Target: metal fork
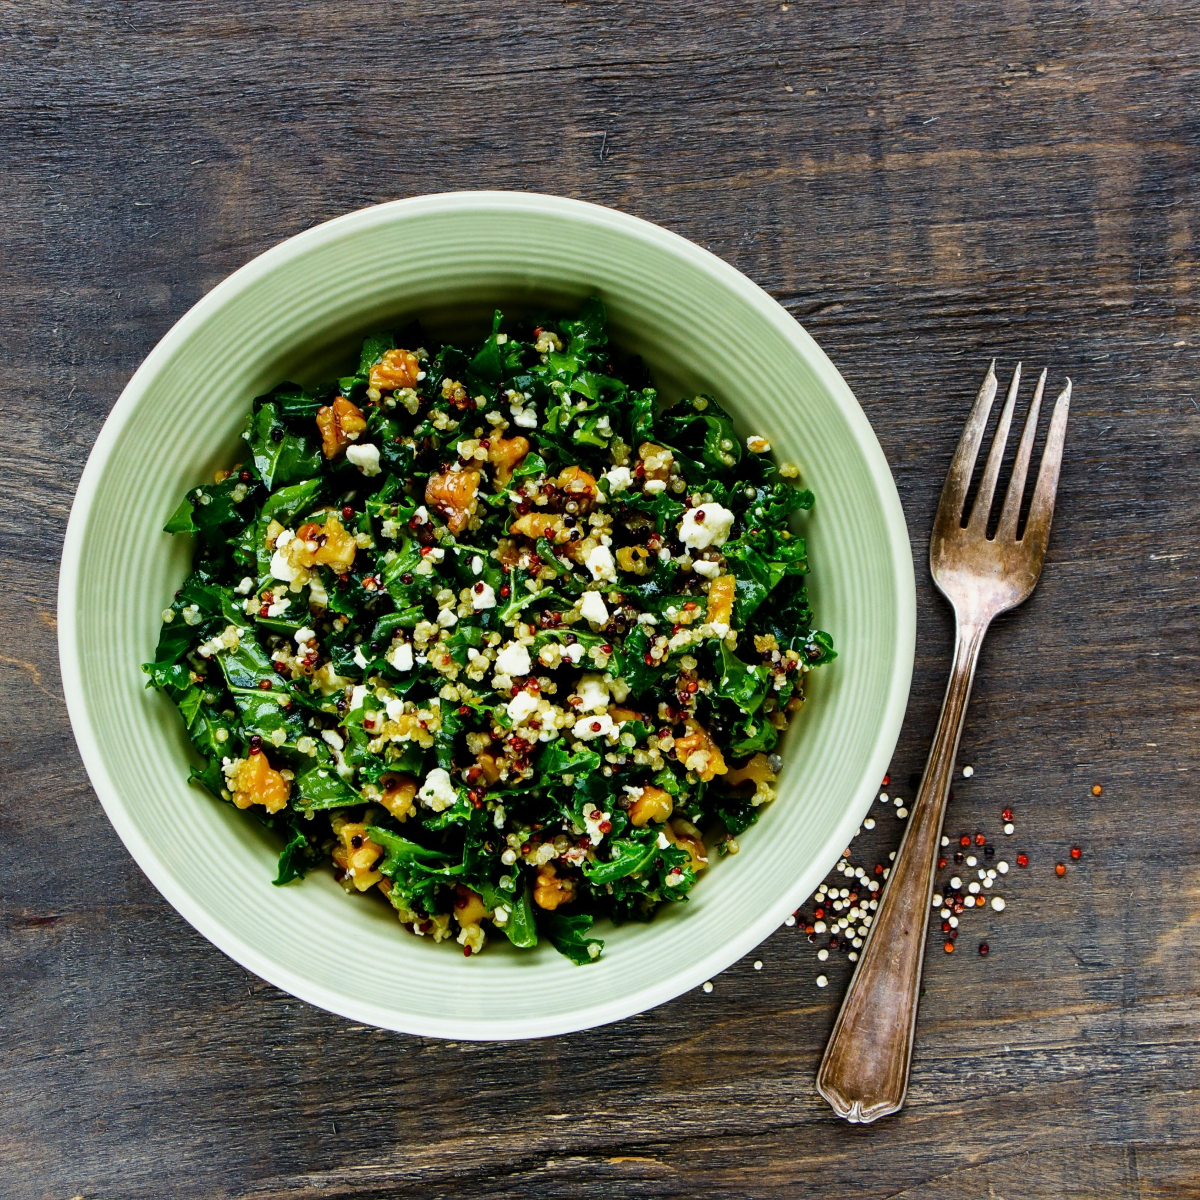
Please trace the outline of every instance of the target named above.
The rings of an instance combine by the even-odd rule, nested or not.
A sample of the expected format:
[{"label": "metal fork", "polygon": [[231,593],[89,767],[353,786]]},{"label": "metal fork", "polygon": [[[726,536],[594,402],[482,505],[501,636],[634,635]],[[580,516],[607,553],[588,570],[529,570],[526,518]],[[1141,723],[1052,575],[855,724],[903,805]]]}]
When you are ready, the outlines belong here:
[{"label": "metal fork", "polygon": [[1039,378],[1024,427],[995,536],[987,538],[987,525],[1020,383],[1020,363],[1014,373],[968,522],[963,524],[964,507],[976,460],[997,390],[994,360],[972,409],[946,476],[931,538],[930,567],[934,581],[953,606],[956,618],[956,642],[950,678],[924,776],[908,824],[817,1075],[817,1089],[838,1115],[852,1122],[870,1122],[901,1109],[907,1091],[927,929],[946,801],[980,649],[992,619],[1024,601],[1035,588],[1044,561],[1059,478],[1071,390],[1070,379],[1056,401],[1023,536],[1017,538],[1018,519],[1046,381],[1045,370]]}]

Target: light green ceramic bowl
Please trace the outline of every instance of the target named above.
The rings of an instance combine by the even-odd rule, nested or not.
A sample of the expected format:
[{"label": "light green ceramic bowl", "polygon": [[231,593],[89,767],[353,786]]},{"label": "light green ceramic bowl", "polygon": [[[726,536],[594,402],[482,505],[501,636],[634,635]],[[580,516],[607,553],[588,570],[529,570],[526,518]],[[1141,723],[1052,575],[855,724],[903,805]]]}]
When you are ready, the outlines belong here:
[{"label": "light green ceramic bowl", "polygon": [[[612,1021],[659,1004],[718,974],[772,932],[814,889],[856,830],[887,767],[906,706],[914,649],[914,578],[905,520],[887,464],[860,406],[825,354],[779,305],[736,270],[688,241],[651,224],[586,203],[532,194],[479,192],[426,196],[360,211],[304,232],[252,261],[208,294],[168,333],[133,377],[100,434],[80,482],[66,537],[59,591],[60,653],[69,714],[92,783],[113,824],[138,863],[171,904],[204,935],[245,967],[304,1000],[364,1023],[459,1040],[554,1035]],[[666,397],[699,390],[715,394],[734,415],[742,434],[767,434],[781,458],[796,461],[818,501],[803,521],[812,556],[811,594],[820,626],[832,632],[840,657],[810,677],[809,702],[786,738],[779,798],[741,838],[741,854],[715,863],[685,905],[672,906],[651,924],[602,930],[607,949],[597,963],[577,968],[546,945],[525,953],[497,938],[478,959],[406,934],[385,904],[345,895],[328,872],[280,889],[271,885],[277,848],[251,819],[184,782],[192,757],[180,720],[167,699],[145,689],[140,664],[152,657],[161,611],[189,568],[190,546],[160,531],[184,491],[235,459],[238,430],[252,398],[285,378],[314,383],[348,361],[363,334],[416,317],[449,330],[491,313],[540,306],[568,312],[593,292],[607,304],[614,342],[645,357]]]}]

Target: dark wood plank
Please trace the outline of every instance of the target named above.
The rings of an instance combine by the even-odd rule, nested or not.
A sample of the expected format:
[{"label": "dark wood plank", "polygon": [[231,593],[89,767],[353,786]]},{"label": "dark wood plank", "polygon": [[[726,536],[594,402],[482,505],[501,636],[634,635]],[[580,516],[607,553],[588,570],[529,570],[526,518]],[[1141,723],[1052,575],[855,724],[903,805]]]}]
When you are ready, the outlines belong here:
[{"label": "dark wood plank", "polygon": [[[1173,3],[878,5],[863,3],[568,4],[143,0],[0,2],[0,306],[10,451],[0,466],[0,771],[1,1195],[19,1198],[571,1196],[666,1197],[1183,1197],[1200,1195],[1195,915],[1200,823],[1191,789],[1197,748],[1197,215],[1200,18]],[[977,774],[957,787],[948,825],[1029,850],[1034,862],[1007,886],[1009,910],[966,922],[956,955],[931,944],[909,1107],[868,1130],[835,1123],[811,1083],[849,966],[836,954],[821,992],[814,946],[788,928],[702,992],[611,1028],[524,1046],[453,1045],[354,1027],[278,993],[214,951],[161,900],[123,850],[90,791],[64,718],[53,637],[57,561],[73,488],[104,417],[134,367],[191,302],[250,256],[316,221],[393,196],[464,187],[519,187],[582,196],[657,220],[718,252],[775,294],[829,351],[862,401],[894,466],[920,564],[944,466],[988,357],[1071,373],[1077,385],[1051,560],[1031,604],[998,626],[986,650],[962,753]],[[919,653],[911,709],[892,769],[903,793],[923,759],[948,664],[950,617],[920,570]],[[860,860],[886,860],[901,824],[879,811]],[[1073,843],[1085,852],[1063,880],[1051,868]],[[1018,809],[1018,836],[999,835],[999,809]]]}]

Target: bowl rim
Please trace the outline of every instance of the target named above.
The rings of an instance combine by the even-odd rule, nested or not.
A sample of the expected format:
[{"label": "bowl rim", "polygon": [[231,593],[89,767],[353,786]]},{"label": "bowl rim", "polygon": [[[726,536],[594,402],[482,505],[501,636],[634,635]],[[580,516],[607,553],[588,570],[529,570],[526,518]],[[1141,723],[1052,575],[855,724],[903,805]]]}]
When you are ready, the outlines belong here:
[{"label": "bowl rim", "polygon": [[[916,623],[915,577],[909,535],[895,482],[874,431],[852,391],[821,347],[774,298],[732,265],[683,236],[647,220],[587,201],[528,191],[478,190],[426,194],[361,208],[307,229],[265,250],[218,283],[171,326],[135,371],[108,415],[89,454],[72,503],[62,551],[57,601],[60,668],[68,716],[89,780],[110,822],[134,860],[169,904],[204,937],[239,964],[289,994],[350,1020],[415,1035],[464,1040],[502,1040],[554,1036],[620,1020],[671,1000],[730,967],[767,937],[807,898],[854,835],[890,762],[907,706],[915,653]],[[77,631],[77,590],[86,529],[99,486],[119,438],[152,384],[193,330],[240,291],[286,263],[350,233],[410,216],[457,211],[479,212],[517,209],[598,224],[649,242],[686,259],[732,291],[796,348],[838,405],[867,464],[886,526],[896,601],[896,639],[889,670],[886,700],[870,758],[864,763],[852,802],[809,864],[775,902],[686,969],[625,991],[615,998],[550,1018],[535,1014],[520,1019],[479,1021],[397,1011],[331,990],[270,958],[208,913],[179,880],[133,820],[107,767],[85,703]]]}]

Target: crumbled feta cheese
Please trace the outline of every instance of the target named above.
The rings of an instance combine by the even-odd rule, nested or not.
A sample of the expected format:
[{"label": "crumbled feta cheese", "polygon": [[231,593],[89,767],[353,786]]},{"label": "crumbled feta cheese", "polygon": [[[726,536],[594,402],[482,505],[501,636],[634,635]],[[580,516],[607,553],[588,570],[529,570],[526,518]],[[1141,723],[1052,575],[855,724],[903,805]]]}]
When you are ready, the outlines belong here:
[{"label": "crumbled feta cheese", "polygon": [[247,595],[254,587],[254,579],[248,576],[242,579],[234,590],[241,595]]},{"label": "crumbled feta cheese", "polygon": [[583,656],[584,648],[580,643],[577,642],[563,648],[563,656],[574,664],[578,664]]},{"label": "crumbled feta cheese", "polygon": [[328,593],[320,579],[314,575],[309,582],[309,603],[319,608],[327,608],[329,599]]},{"label": "crumbled feta cheese", "polygon": [[482,557],[478,555],[474,555],[470,562],[470,567],[473,574],[478,575],[482,572],[484,564]]},{"label": "crumbled feta cheese", "polygon": [[362,707],[369,689],[365,685],[359,684],[352,689],[349,706],[350,710],[355,710]]},{"label": "crumbled feta cheese", "polygon": [[602,811],[595,805],[587,802],[582,809],[586,830],[592,845],[599,845],[603,839],[605,831],[602,826],[611,822],[611,813]]},{"label": "crumbled feta cheese", "polygon": [[671,845],[670,841],[663,832],[660,831],[657,840],[657,847],[662,850],[668,849]]},{"label": "crumbled feta cheese", "polygon": [[471,598],[472,608],[477,612],[494,608],[496,604],[496,597],[494,589],[484,581],[480,580],[474,584],[471,590]]},{"label": "crumbled feta cheese", "polygon": [[324,730],[321,735],[323,740],[336,751],[340,751],[345,747],[344,739],[335,730]]},{"label": "crumbled feta cheese", "polygon": [[657,479],[646,480],[644,487],[644,491],[648,494],[657,494],[665,491],[667,485],[666,481]]},{"label": "crumbled feta cheese", "polygon": [[346,448],[346,459],[360,469],[363,475],[370,477],[380,473],[380,452],[378,446],[368,443],[358,445],[352,445]]},{"label": "crumbled feta cheese", "polygon": [[285,582],[291,582],[297,577],[297,571],[287,560],[281,551],[277,549],[272,556],[270,564],[270,572],[273,577]]},{"label": "crumbled feta cheese", "polygon": [[302,646],[306,643],[316,640],[316,634],[314,630],[308,627],[303,627],[294,633],[294,639],[298,645]]},{"label": "crumbled feta cheese", "polygon": [[456,803],[457,795],[448,772],[439,766],[430,771],[418,793],[418,797],[427,807],[436,812],[440,812]]},{"label": "crumbled feta cheese", "polygon": [[527,429],[536,429],[538,423],[536,410],[531,406],[522,408],[514,403],[511,407],[515,426]]},{"label": "crumbled feta cheese", "polygon": [[396,696],[387,701],[385,708],[387,718],[394,721],[404,713],[404,701]]},{"label": "crumbled feta cheese", "polygon": [[369,660],[364,656],[362,645],[360,644],[355,646],[353,657],[353,661],[355,665],[364,670],[368,668],[369,664]]},{"label": "crumbled feta cheese", "polygon": [[572,732],[575,737],[582,740],[588,741],[614,733],[616,728],[610,716],[605,713],[586,716],[576,721],[573,727]]},{"label": "crumbled feta cheese", "polygon": [[405,673],[413,668],[413,651],[410,643],[400,643],[389,650],[387,657],[395,669]]},{"label": "crumbled feta cheese", "polygon": [[233,625],[228,625],[221,633],[198,647],[197,652],[201,657],[206,659],[223,650],[233,650],[238,647],[240,640],[240,634],[238,628]]},{"label": "crumbled feta cheese", "polygon": [[702,560],[694,561],[693,569],[696,573],[711,580],[715,578],[721,573],[721,569],[718,563]]},{"label": "crumbled feta cheese", "polygon": [[598,625],[605,625],[609,618],[608,610],[599,592],[589,591],[582,596],[580,610],[581,614],[585,619]]},{"label": "crumbled feta cheese", "polygon": [[585,560],[585,564],[591,573],[594,580],[615,581],[616,577],[615,565],[612,554],[608,547],[603,545],[598,545],[588,552]]},{"label": "crumbled feta cheese", "polygon": [[609,495],[615,495],[628,490],[632,483],[633,478],[632,473],[628,467],[621,466],[612,468],[605,473],[604,478],[609,482]]},{"label": "crumbled feta cheese", "polygon": [[537,710],[539,705],[539,698],[526,691],[520,691],[510,701],[507,706],[507,713],[515,725],[519,725]]},{"label": "crumbled feta cheese", "polygon": [[526,675],[530,672],[532,664],[528,649],[519,643],[511,642],[502,648],[495,661],[496,671],[511,676],[521,676]]},{"label": "crumbled feta cheese", "polygon": [[455,611],[452,607],[447,607],[440,610],[437,619],[437,624],[444,628],[450,628],[457,624],[458,617]]},{"label": "crumbled feta cheese", "polygon": [[427,509],[424,505],[420,505],[414,512],[412,520],[417,526],[427,524],[429,520],[429,514]]},{"label": "crumbled feta cheese", "polygon": [[693,550],[702,550],[710,546],[720,546],[727,540],[734,521],[734,514],[722,505],[710,502],[687,511],[679,527],[678,536],[683,543]]},{"label": "crumbled feta cheese", "polygon": [[287,598],[273,600],[268,607],[267,616],[271,618],[282,616],[291,605],[291,600]]},{"label": "crumbled feta cheese", "polygon": [[585,712],[607,708],[610,698],[609,686],[605,676],[595,673],[589,673],[582,676],[577,691],[581,701],[580,711]]}]

